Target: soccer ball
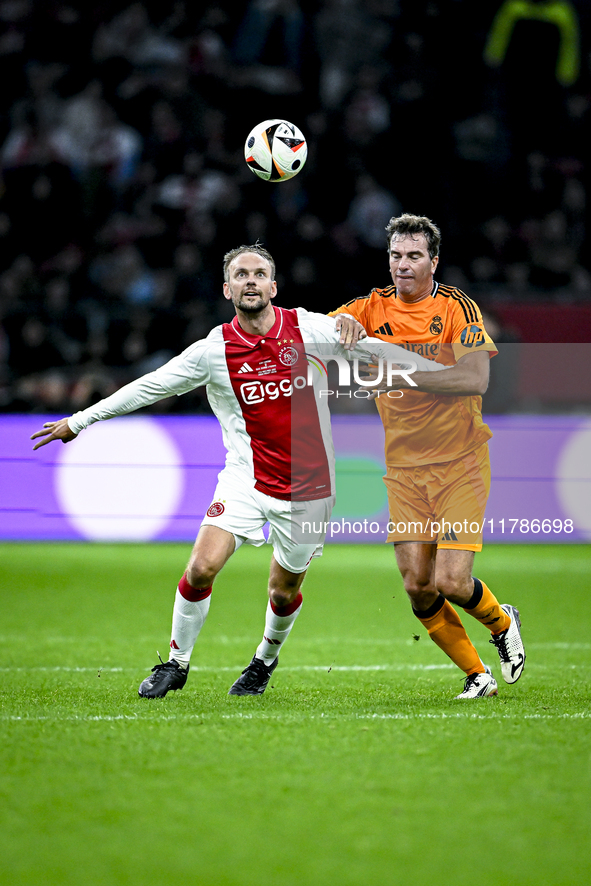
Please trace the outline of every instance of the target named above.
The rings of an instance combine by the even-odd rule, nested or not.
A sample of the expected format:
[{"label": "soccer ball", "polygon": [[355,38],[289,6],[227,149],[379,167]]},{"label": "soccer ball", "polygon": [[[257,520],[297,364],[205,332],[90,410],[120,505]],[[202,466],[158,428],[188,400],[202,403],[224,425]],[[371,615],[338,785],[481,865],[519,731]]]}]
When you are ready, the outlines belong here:
[{"label": "soccer ball", "polygon": [[245,158],[247,164],[254,174],[264,180],[274,182],[285,181],[296,175],[304,166],[307,156],[307,143],[302,133],[297,127],[285,120],[273,119],[262,122],[253,128],[246,140],[245,147]]}]

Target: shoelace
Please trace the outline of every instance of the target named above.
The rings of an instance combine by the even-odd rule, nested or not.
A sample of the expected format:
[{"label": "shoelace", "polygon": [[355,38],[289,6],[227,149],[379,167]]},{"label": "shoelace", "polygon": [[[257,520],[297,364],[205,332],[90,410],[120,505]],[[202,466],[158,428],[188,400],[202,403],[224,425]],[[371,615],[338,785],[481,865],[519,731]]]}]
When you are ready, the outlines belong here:
[{"label": "shoelace", "polygon": [[172,660],[165,662],[162,659],[159,652],[157,652],[158,657],[160,660],[160,664],[153,667],[151,672],[155,672],[161,669],[170,669],[171,667],[174,669],[176,663]]},{"label": "shoelace", "polygon": [[509,662],[510,658],[506,641],[506,631],[503,634],[496,637],[492,636],[489,642],[493,644],[497,649],[499,653],[500,659],[505,662]]},{"label": "shoelace", "polygon": [[242,673],[245,677],[244,683],[248,685],[253,684],[258,684],[261,678],[267,677],[268,673],[268,668],[263,664],[265,663],[255,658],[255,663],[251,663]]},{"label": "shoelace", "polygon": [[475,673],[467,676],[465,680],[464,687],[464,692],[473,684],[475,683],[477,678],[481,674]]}]

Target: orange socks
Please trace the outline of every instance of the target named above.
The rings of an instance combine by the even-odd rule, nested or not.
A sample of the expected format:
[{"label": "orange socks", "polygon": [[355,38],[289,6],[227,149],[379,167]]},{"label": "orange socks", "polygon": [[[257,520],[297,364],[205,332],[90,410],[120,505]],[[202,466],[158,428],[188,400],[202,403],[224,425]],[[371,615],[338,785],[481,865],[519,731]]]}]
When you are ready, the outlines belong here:
[{"label": "orange socks", "polygon": [[476,650],[469,638],[458,615],[453,607],[441,594],[434,604],[428,609],[420,612],[413,609],[414,614],[426,628],[431,638],[448,656],[456,665],[468,675],[474,673],[484,673],[484,667]]},{"label": "orange socks", "polygon": [[472,597],[469,602],[462,607],[466,612],[479,621],[494,634],[500,633],[509,627],[511,619],[502,609],[496,598],[485,584],[478,579],[474,577],[474,592]]},{"label": "orange socks", "polygon": [[[420,612],[413,609],[414,614],[426,628],[431,638],[448,656],[456,665],[468,675],[474,673],[483,673],[484,667],[476,650],[469,638],[455,609],[441,594],[434,604],[428,609]],[[501,633],[509,627],[511,619],[503,610],[496,598],[485,584],[475,577],[473,597],[462,608],[487,628],[493,634]]]}]

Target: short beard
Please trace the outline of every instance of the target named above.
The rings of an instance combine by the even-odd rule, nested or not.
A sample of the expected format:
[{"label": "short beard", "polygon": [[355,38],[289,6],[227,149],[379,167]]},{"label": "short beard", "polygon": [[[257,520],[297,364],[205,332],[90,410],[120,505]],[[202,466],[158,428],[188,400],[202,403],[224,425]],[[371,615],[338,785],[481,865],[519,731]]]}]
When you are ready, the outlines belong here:
[{"label": "short beard", "polygon": [[266,306],[263,301],[261,296],[258,297],[258,302],[250,304],[242,302],[242,295],[238,304],[235,305],[235,307],[242,312],[248,314],[253,314],[251,315],[260,314],[264,310]]}]

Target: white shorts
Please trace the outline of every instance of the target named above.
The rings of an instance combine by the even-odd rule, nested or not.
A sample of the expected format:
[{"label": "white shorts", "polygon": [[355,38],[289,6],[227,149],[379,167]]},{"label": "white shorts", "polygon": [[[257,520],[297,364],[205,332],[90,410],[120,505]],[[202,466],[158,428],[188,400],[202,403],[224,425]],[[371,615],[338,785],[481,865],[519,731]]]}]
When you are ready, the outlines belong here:
[{"label": "white shorts", "polygon": [[[283,501],[269,496],[255,489],[251,478],[244,475],[237,467],[229,466],[220,472],[213,500],[201,524],[215,526],[234,534],[238,547],[243,543],[259,546],[267,542],[273,545],[275,560],[287,571],[298,574],[306,570],[312,558],[321,556],[327,528],[335,501],[335,496],[308,502],[297,502]],[[268,540],[264,536],[263,528],[268,521],[269,525]]]}]

